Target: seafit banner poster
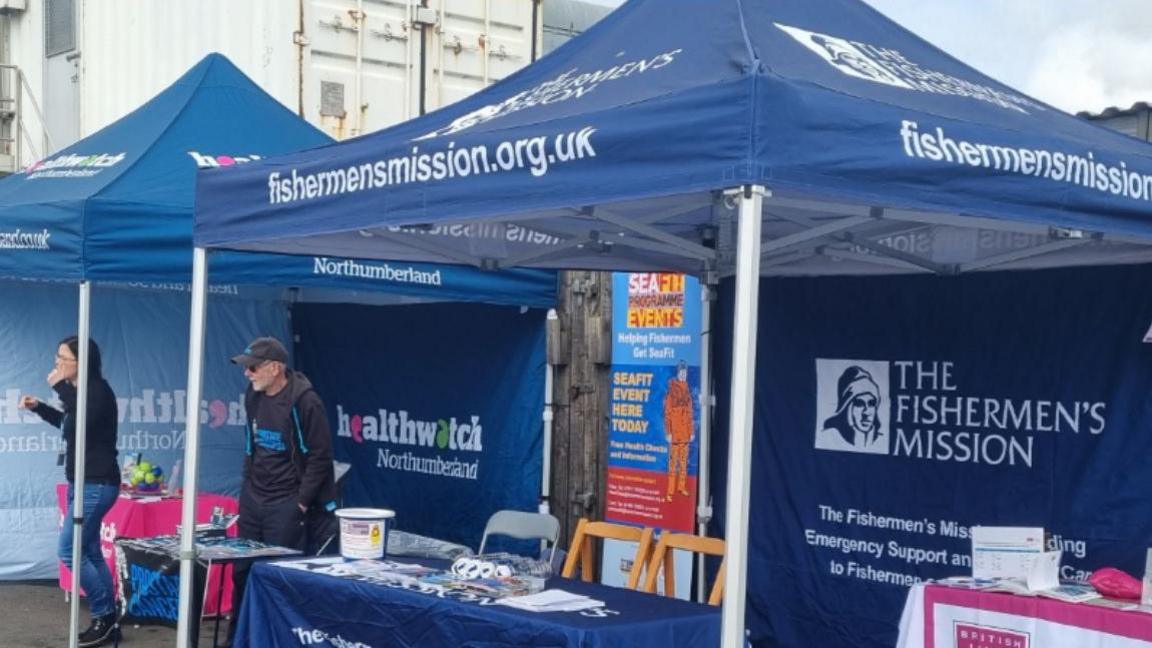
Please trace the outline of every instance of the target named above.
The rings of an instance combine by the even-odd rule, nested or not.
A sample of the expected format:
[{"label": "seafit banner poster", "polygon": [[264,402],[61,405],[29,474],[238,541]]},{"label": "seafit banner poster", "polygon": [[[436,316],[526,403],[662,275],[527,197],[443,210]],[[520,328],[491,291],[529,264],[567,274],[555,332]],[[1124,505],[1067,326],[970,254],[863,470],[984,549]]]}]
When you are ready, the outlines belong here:
[{"label": "seafit banner poster", "polygon": [[[1152,533],[1152,499],[1146,496],[1152,477],[1152,346],[1142,341],[1152,319],[1152,272],[1144,268],[1085,268],[1037,272],[978,273],[957,277],[820,278],[763,281],[760,296],[748,560],[749,622],[754,646],[811,646],[892,647],[909,586],[930,579],[971,574],[971,530],[974,525],[1044,527],[1049,549],[1062,551],[1059,578],[1084,582],[1094,570],[1110,565],[1140,576]],[[732,353],[717,348],[717,376],[725,376]],[[722,479],[724,450],[714,446],[716,477]],[[721,316],[731,317],[730,292],[726,291]],[[732,327],[722,321],[713,328],[725,336]],[[717,499],[725,492],[714,482]]]},{"label": "seafit banner poster", "polygon": [[666,273],[616,273],[613,285],[613,364],[611,372],[606,507],[606,519],[679,531],[692,531],[695,522],[696,482],[698,467],[700,320],[700,291],[698,281],[683,275]]}]

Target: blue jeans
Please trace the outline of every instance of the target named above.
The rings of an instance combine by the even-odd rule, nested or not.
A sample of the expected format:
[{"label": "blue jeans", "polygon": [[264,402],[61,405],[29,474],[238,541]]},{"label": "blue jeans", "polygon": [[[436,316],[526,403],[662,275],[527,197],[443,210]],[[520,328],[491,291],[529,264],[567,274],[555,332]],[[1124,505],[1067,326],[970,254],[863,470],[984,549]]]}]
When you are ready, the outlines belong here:
[{"label": "blue jeans", "polygon": [[[114,592],[111,574],[102,552],[100,535],[103,518],[115,503],[119,494],[119,486],[112,484],[92,484],[84,484],[83,492],[84,523],[82,528],[81,545],[80,583],[89,600],[90,612],[93,617],[107,616],[115,612]],[[74,570],[72,551],[74,532],[72,520],[74,497],[74,486],[70,483],[67,493],[67,511],[59,538],[58,556],[65,565]]]}]

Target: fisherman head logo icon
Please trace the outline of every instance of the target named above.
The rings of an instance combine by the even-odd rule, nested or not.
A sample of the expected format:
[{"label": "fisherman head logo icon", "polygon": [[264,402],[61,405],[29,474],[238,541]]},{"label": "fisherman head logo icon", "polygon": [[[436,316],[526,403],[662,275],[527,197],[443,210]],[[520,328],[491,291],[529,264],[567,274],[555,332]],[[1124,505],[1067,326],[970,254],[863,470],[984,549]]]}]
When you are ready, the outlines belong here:
[{"label": "fisherman head logo icon", "polygon": [[887,69],[854,43],[846,39],[776,23],[776,27],[788,34],[844,74],[865,80],[908,89],[912,87]]},{"label": "fisherman head logo icon", "polygon": [[877,81],[883,81],[886,73],[880,68],[843,40],[816,34],[812,34],[811,41],[824,49],[827,61],[841,68],[848,74]]},{"label": "fisherman head logo icon", "polygon": [[888,384],[888,366],[885,362],[817,359],[817,418],[815,447],[819,449],[881,454],[889,453],[889,436],[886,429],[888,417],[888,400],[886,396]]},{"label": "fisherman head logo icon", "polygon": [[496,118],[508,112],[509,101],[499,104],[487,105],[464,115],[454,120],[448,125],[416,138],[417,141],[456,133]]},{"label": "fisherman head logo icon", "polygon": [[853,435],[876,436],[879,427],[876,418],[876,413],[880,398],[879,388],[868,372],[858,366],[850,366],[838,379],[838,404],[836,413],[825,421],[825,428],[836,428],[847,441],[852,442]]}]

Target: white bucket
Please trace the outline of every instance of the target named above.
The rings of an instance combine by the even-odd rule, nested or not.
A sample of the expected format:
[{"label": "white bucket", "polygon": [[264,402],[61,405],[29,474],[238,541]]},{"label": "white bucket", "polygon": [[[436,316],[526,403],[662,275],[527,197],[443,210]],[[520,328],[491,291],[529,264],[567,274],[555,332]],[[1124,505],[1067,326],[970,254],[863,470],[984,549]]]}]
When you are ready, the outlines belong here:
[{"label": "white bucket", "polygon": [[340,520],[340,537],[341,555],[347,559],[384,559],[386,552],[389,528],[395,516],[395,512],[387,509],[365,508],[345,508],[334,511]]}]

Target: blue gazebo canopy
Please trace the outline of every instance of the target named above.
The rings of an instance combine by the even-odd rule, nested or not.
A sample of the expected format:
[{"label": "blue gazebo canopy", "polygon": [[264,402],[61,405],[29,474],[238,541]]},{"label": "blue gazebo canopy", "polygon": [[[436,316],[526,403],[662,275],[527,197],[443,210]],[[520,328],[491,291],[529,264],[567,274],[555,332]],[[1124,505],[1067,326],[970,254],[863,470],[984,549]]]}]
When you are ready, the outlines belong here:
[{"label": "blue gazebo canopy", "polygon": [[[1152,261],[1152,146],[1099,127],[1034,100],[961,63],[888,19],[860,0],[631,0],[584,34],[520,72],[457,104],[384,131],[341,143],[200,175],[194,240],[197,247],[514,267],[685,271],[712,279],[735,272],[727,509],[717,496],[717,515],[726,524],[725,646],[743,642],[747,525],[756,350],[757,273],[772,275],[939,273]],[[759,617],[768,613],[753,591],[748,600]]]},{"label": "blue gazebo canopy", "polygon": [[[191,278],[191,235],[197,169],[238,166],[269,156],[332,143],[331,139],[269,96],[222,55],[212,53],[148,102],[113,124],[16,174],[0,180],[0,277],[42,280],[185,283]],[[385,291],[415,298],[450,299],[542,305],[553,304],[555,280],[551,274],[530,272],[484,273],[469,268],[407,264],[377,264],[339,257],[296,257],[222,253],[212,257],[215,283],[290,285],[325,291]]]},{"label": "blue gazebo canopy", "polygon": [[[573,42],[488,89],[443,110],[359,139],[202,175],[195,241],[207,247],[319,253],[506,267],[725,270],[734,213],[722,191],[747,184],[765,185],[773,195],[764,201],[765,273],[800,274],[938,271],[1110,262],[1121,252],[1148,260],[1137,240],[1152,235],[1152,147],[1051,108],[968,67],[856,0],[631,0]],[[1013,232],[1011,237],[977,237],[977,230]]]}]

